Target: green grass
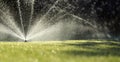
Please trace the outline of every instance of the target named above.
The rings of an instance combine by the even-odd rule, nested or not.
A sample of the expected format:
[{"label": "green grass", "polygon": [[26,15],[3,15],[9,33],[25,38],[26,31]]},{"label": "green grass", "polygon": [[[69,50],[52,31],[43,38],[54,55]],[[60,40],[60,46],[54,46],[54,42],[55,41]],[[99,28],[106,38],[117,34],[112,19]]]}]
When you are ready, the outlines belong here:
[{"label": "green grass", "polygon": [[119,42],[105,41],[86,40],[79,40],[77,41],[62,41],[62,42],[60,41],[56,42],[58,41],[52,42],[30,42],[26,43],[22,42],[0,42],[0,62],[120,62],[120,44]]}]

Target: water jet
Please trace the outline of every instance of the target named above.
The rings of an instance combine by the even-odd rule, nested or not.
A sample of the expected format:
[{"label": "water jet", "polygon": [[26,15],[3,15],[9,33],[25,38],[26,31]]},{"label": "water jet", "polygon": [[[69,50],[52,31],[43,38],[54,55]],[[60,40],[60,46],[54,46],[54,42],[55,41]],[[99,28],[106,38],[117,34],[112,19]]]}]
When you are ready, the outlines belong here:
[{"label": "water jet", "polygon": [[[60,0],[54,0],[50,1],[46,0],[47,1],[31,0],[15,0],[15,5],[13,5],[13,6],[8,4],[3,0],[3,3],[1,0],[0,5],[0,28],[4,29],[2,30],[0,30],[0,33],[4,33],[18,38],[19,40],[23,40],[24,42],[28,42],[28,40],[34,40],[32,41],[39,40],[37,41],[44,40],[63,40],[84,39],[89,38],[87,39],[94,38],[96,39],[101,38],[111,38],[110,30],[107,25],[105,25],[99,24],[101,23],[96,20],[100,18],[96,15],[98,15],[95,4],[96,3],[86,6],[90,1],[89,2],[85,0],[83,1],[78,1]],[[99,8],[97,9],[101,10],[103,9]],[[83,2],[84,4],[80,3]],[[13,9],[14,7],[14,11]],[[107,24],[106,22],[105,24]],[[87,9],[89,10],[86,10]],[[113,21],[112,22],[113,24]],[[7,39],[7,36],[6,37]]]}]

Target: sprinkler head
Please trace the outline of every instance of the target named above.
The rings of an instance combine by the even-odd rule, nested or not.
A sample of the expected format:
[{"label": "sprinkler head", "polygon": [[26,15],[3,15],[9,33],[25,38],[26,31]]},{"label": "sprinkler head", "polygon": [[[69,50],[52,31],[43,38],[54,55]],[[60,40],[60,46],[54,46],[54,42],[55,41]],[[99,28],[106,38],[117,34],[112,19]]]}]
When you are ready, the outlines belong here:
[{"label": "sprinkler head", "polygon": [[24,41],[27,42],[27,40]]}]

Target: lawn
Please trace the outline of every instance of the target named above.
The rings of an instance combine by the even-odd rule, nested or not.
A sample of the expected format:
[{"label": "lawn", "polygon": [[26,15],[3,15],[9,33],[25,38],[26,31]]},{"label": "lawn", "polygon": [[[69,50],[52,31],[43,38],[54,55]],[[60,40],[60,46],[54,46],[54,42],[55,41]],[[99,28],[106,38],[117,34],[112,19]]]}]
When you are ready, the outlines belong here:
[{"label": "lawn", "polygon": [[120,62],[120,42],[108,41],[104,41],[88,40],[80,40],[74,41],[75,40],[71,41],[51,41],[43,42],[45,41],[41,42],[0,42],[0,62]]}]

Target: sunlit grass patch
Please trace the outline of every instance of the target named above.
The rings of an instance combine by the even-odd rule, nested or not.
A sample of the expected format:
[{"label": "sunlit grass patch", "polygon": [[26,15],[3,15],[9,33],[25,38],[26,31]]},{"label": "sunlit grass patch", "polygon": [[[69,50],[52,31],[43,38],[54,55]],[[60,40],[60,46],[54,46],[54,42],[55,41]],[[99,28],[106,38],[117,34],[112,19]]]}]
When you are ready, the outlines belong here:
[{"label": "sunlit grass patch", "polygon": [[120,44],[119,42],[107,41],[98,41],[98,42],[95,40],[76,40],[78,41],[73,40],[71,41],[57,41],[49,42],[51,41],[47,42],[26,42],[28,43],[20,42],[0,42],[0,62],[120,62],[120,52],[119,54],[120,50]]}]

